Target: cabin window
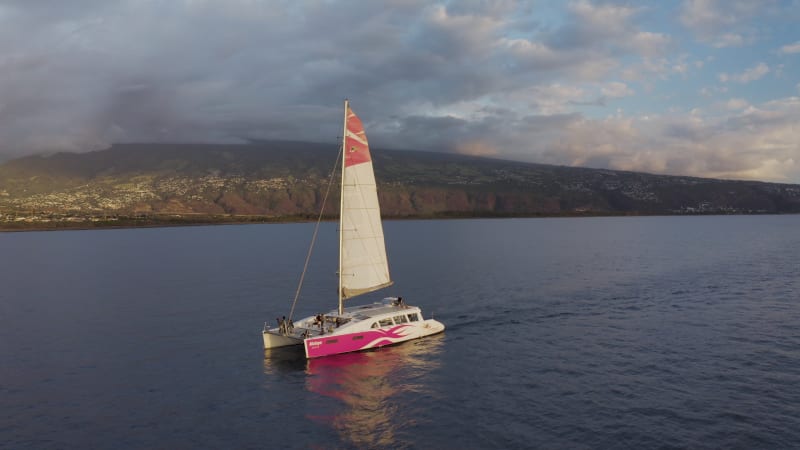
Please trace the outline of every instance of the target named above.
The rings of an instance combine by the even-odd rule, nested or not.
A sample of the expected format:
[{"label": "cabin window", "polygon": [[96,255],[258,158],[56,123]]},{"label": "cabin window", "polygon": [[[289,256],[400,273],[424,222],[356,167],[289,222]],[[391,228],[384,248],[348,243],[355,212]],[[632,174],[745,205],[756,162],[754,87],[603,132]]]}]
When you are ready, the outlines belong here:
[{"label": "cabin window", "polygon": [[353,335],[352,340],[360,340],[364,338],[364,336],[363,335],[357,335],[359,336],[354,336]]},{"label": "cabin window", "polygon": [[387,319],[383,319],[379,320],[380,325],[381,327],[392,326],[393,324],[392,319],[390,318],[385,318]]},{"label": "cabin window", "polygon": [[371,327],[372,328],[378,328],[379,326],[377,322],[376,322],[372,324]]},{"label": "cabin window", "polygon": [[419,318],[417,313],[411,313],[413,314],[409,314],[408,317],[411,322],[414,322],[419,321]]},{"label": "cabin window", "polygon": [[334,344],[338,342],[338,339],[328,339],[330,340],[326,340],[326,344]]},{"label": "cabin window", "polygon": [[409,322],[408,321],[405,315],[394,316],[394,322],[398,324],[405,323]]}]

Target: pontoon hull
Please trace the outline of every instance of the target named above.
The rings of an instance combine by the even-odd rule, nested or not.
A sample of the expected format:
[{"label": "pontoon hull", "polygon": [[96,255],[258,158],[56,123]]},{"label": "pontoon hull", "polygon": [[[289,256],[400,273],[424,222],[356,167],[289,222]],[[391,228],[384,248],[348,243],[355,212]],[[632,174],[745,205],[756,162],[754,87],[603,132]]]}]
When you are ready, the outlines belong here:
[{"label": "pontoon hull", "polygon": [[303,340],[307,359],[372,349],[433,335],[444,331],[444,325],[436,320],[430,319],[413,324],[402,324],[386,329],[372,329],[365,331],[340,334],[336,333]]},{"label": "pontoon hull", "polygon": [[264,349],[268,349],[284,347],[303,344],[303,340],[290,336],[286,336],[278,333],[276,328],[275,330],[267,330],[263,331]]},{"label": "pontoon hull", "polygon": [[307,317],[294,322],[289,321],[286,328],[280,327],[263,330],[265,349],[302,345],[307,358],[312,358],[359,351],[386,346],[424,337],[442,332],[446,328],[443,324],[433,319],[425,319],[420,308],[404,304],[400,298],[391,297],[372,304],[348,307],[341,314],[337,311]]}]

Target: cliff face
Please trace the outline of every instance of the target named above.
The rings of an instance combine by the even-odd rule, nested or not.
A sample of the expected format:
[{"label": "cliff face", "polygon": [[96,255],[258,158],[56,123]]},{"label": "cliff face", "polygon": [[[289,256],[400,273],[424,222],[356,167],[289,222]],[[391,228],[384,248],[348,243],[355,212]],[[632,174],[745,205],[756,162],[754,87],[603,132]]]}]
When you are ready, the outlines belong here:
[{"label": "cliff face", "polygon": [[[49,212],[79,214],[180,214],[288,216],[315,216],[318,212],[336,156],[335,146],[292,142],[271,142],[248,145],[117,145],[103,151],[81,154],[62,154],[22,158],[0,165],[0,212]],[[372,150],[383,215],[391,217],[414,217],[498,215],[741,213],[800,213],[800,185],[705,179],[541,165],[444,154],[407,151]],[[338,185],[332,188],[325,214],[335,215],[339,201]]]}]

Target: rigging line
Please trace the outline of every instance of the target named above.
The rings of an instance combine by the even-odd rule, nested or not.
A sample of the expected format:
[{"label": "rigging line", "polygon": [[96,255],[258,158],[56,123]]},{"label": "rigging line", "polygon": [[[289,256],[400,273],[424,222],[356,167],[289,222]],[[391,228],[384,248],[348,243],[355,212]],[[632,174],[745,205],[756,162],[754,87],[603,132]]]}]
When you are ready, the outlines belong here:
[{"label": "rigging line", "polygon": [[296,304],[299,297],[304,279],[310,260],[316,239],[323,214],[327,199],[329,195],[331,187],[339,165],[344,145],[344,137],[339,149],[334,167],[330,174],[328,184],[322,203],[309,248],[295,295],[288,318],[290,320],[292,319]]}]

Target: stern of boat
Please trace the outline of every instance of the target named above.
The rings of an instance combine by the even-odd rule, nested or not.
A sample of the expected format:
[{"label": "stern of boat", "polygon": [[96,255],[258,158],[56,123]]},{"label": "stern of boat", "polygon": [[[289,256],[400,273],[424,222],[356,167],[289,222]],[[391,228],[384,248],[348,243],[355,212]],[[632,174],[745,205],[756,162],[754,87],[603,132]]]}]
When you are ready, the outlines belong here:
[{"label": "stern of boat", "polygon": [[263,336],[264,350],[269,349],[303,344],[303,339],[288,335],[281,334],[277,328],[270,330],[265,330],[262,332]]}]

